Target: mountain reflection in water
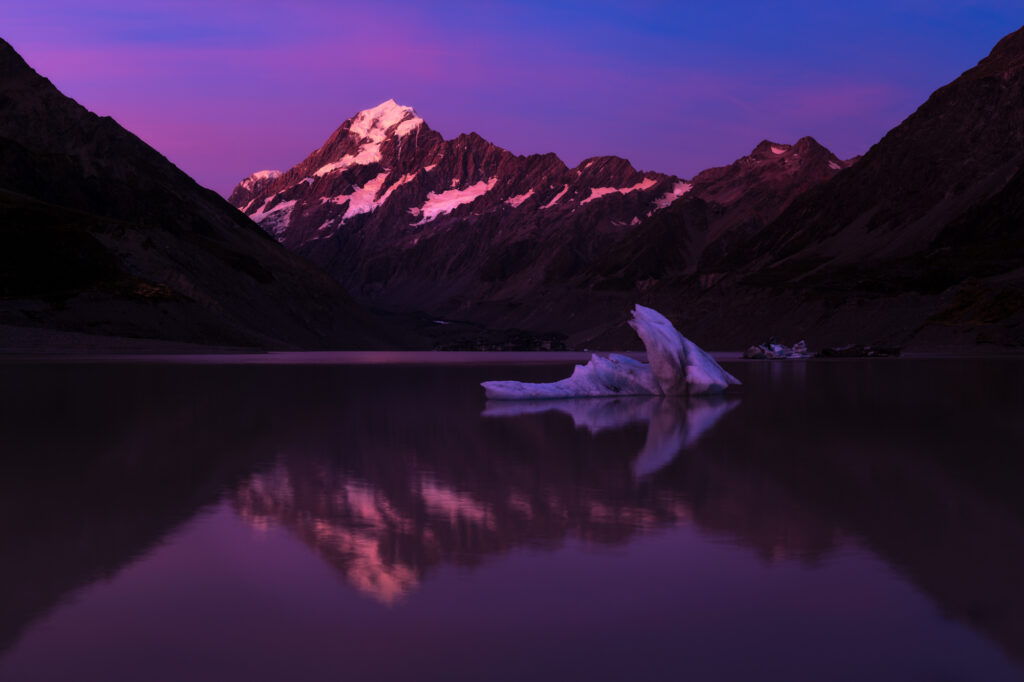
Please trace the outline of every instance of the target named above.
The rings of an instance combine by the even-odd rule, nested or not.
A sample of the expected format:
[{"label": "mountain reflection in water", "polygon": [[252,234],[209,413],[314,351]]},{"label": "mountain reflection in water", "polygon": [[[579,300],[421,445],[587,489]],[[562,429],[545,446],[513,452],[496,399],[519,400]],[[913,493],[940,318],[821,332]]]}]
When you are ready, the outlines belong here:
[{"label": "mountain reflection in water", "polygon": [[[637,535],[688,523],[711,539],[748,549],[761,561],[819,566],[842,547],[866,548],[932,600],[942,614],[972,627],[1018,661],[1024,660],[1024,504],[1021,498],[1024,396],[1020,361],[980,360],[730,365],[745,386],[738,398],[690,403],[658,398],[486,404],[477,384],[494,373],[487,366],[0,366],[0,468],[0,652],[8,650],[41,618],[96,581],[110,579],[149,554],[176,528],[223,499],[253,527],[286,527],[355,589],[398,609],[414,591],[429,589],[431,571],[443,565],[476,566],[522,548],[557,548],[568,538],[625,548]],[[517,367],[517,379],[543,381],[563,375],[564,365]]]},{"label": "mountain reflection in water", "polygon": [[[482,556],[530,542],[547,543],[571,533],[595,541],[620,542],[634,532],[681,520],[689,514],[684,503],[669,492],[634,496],[623,457],[603,463],[604,476],[572,467],[538,467],[520,451],[479,453],[490,461],[476,465],[489,474],[468,484],[465,473],[446,468],[442,458],[369,479],[352,474],[345,461],[284,457],[269,471],[255,474],[232,495],[232,504],[239,514],[257,528],[275,522],[285,525],[341,573],[352,586],[389,604],[418,586],[426,569],[441,562],[476,563]],[[577,426],[584,426],[593,434],[640,423],[647,426],[647,438],[631,470],[641,477],[662,468],[734,406],[738,400],[628,397],[488,403],[484,416],[519,416],[552,410],[569,414]],[[429,440],[405,457],[431,457]],[[544,452],[544,443],[540,441],[528,445],[528,452]]]}]

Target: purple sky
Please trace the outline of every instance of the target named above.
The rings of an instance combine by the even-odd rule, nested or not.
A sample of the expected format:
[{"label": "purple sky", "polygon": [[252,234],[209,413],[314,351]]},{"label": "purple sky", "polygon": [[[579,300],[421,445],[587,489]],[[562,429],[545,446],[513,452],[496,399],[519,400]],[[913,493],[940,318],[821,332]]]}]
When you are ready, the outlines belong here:
[{"label": "purple sky", "polygon": [[472,131],[518,154],[555,152],[571,166],[590,155],[613,154],[626,157],[638,168],[691,176],[703,168],[732,162],[764,138],[786,143],[811,134],[843,158],[862,153],[922,103],[931,92],[983,58],[999,38],[1021,26],[1020,2],[894,0],[853,3],[789,2],[719,2],[711,7],[645,0],[548,2],[364,2],[225,0],[96,1],[37,0],[0,3],[0,32],[34,68],[91,110],[117,119],[205,185],[226,195],[239,179],[258,169],[291,167],[314,149],[345,119],[390,97],[415,108],[431,127],[448,137]]}]

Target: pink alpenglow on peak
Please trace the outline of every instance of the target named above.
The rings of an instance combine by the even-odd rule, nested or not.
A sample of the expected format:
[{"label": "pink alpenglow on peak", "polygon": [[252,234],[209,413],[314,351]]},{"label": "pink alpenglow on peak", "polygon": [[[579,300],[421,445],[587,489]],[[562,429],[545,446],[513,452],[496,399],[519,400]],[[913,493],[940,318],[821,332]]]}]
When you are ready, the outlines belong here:
[{"label": "pink alpenglow on peak", "polygon": [[382,145],[390,138],[403,138],[419,128],[425,122],[415,112],[412,107],[398,105],[392,98],[374,107],[361,111],[348,120],[348,133],[357,145],[354,152],[322,166],[314,172],[314,176],[321,177],[356,166],[364,166],[382,161]]},{"label": "pink alpenglow on peak", "polygon": [[669,320],[655,310],[636,304],[629,324],[638,334],[646,347],[649,365],[622,355],[612,354],[606,357],[594,355],[585,366],[576,366],[571,377],[552,383],[533,383],[510,381],[490,381],[481,383],[488,398],[498,400],[526,400],[635,395],[703,395],[720,393],[731,385],[740,385],[740,381],[727,372],[708,354],[677,331]]},{"label": "pink alpenglow on peak", "polygon": [[412,132],[423,123],[423,119],[416,114],[412,107],[398,105],[394,99],[390,99],[372,108],[359,112],[352,120],[349,131],[360,139],[378,143],[382,142],[391,131],[396,137],[402,137]]},{"label": "pink alpenglow on peak", "polygon": [[238,188],[248,193],[255,194],[259,192],[282,174],[279,170],[263,170],[253,173],[244,179],[239,183]]}]

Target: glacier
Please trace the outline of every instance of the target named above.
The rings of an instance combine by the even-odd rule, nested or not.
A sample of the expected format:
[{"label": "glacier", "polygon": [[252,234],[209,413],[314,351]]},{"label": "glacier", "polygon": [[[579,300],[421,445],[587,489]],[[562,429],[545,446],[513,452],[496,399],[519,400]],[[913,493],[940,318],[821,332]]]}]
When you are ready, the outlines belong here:
[{"label": "glacier", "polygon": [[586,365],[577,365],[570,377],[551,383],[535,383],[512,381],[488,381],[481,384],[488,398],[494,400],[526,400],[635,395],[663,395],[674,396],[715,394],[741,382],[723,369],[711,356],[677,331],[669,320],[653,309],[636,304],[629,325],[638,333],[646,348],[649,363],[644,363],[623,355],[611,354],[605,357],[594,354]]}]

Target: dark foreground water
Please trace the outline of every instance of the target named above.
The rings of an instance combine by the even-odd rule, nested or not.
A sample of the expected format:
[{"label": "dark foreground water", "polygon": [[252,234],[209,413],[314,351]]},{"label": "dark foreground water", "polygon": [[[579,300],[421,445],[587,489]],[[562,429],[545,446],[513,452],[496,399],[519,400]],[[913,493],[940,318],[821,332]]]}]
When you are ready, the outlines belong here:
[{"label": "dark foreground water", "polygon": [[0,680],[134,681],[225,680],[1021,680],[1024,668],[1024,359],[738,362],[727,365],[746,385],[724,400],[595,399],[565,403],[487,404],[477,383],[488,378],[552,380],[568,374],[567,364],[495,365],[477,364],[275,365],[163,364],[0,364]]}]

